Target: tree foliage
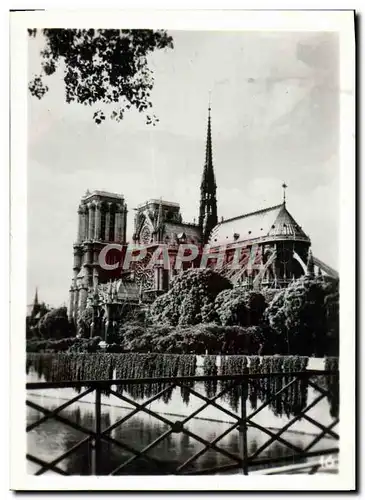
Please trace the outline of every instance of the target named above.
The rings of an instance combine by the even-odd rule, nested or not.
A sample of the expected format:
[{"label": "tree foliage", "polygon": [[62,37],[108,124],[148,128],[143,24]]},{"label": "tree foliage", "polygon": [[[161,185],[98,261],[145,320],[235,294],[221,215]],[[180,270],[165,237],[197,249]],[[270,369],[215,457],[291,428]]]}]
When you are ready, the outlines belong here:
[{"label": "tree foliage", "polygon": [[269,350],[269,339],[265,336],[265,332],[261,327],[257,326],[242,327],[234,326],[223,328],[222,327],[223,333],[221,348],[221,352],[228,354],[261,354],[262,348],[266,343]]},{"label": "tree foliage", "polygon": [[67,315],[67,307],[60,307],[52,310],[44,315],[40,320],[38,324],[38,328],[41,336],[46,339],[52,338],[55,339],[60,339],[68,337],[70,332],[70,326]]},{"label": "tree foliage", "polygon": [[213,324],[201,324],[197,325],[182,325],[175,327],[168,325],[155,325],[147,327],[141,327],[130,325],[122,325],[120,329],[120,345],[122,350],[126,352],[146,353],[150,352],[161,353],[188,354],[194,353],[202,355],[207,353],[214,354],[224,353],[231,354],[257,354],[260,350],[261,345],[265,346],[266,352],[273,352],[268,332],[264,328],[257,326],[248,327],[232,326],[224,326]]},{"label": "tree foliage", "polygon": [[33,309],[30,315],[26,317],[26,338],[31,339],[38,338],[40,335],[38,327],[39,322],[42,317],[50,311],[49,306],[48,308],[44,302],[43,303],[33,306]]},{"label": "tree foliage", "polygon": [[[218,391],[225,390],[223,398],[236,413],[241,400],[248,400],[252,408],[256,408],[259,401],[264,402],[269,398],[268,406],[275,415],[290,417],[295,415],[299,416],[308,403],[308,378],[300,379],[288,386],[294,378],[289,373],[306,371],[309,358],[300,356],[255,356],[231,355],[221,357],[219,365],[216,356],[204,356],[203,370],[204,376],[221,375],[237,375],[246,373],[268,375],[281,372],[283,376],[254,378],[248,380],[247,383],[230,388],[231,384],[230,380],[213,380],[202,384],[208,397],[213,398]],[[75,352],[49,353],[28,353],[26,360],[26,371],[36,373],[48,382],[100,380],[110,380],[115,372],[115,378],[120,380],[131,379],[193,376],[197,375],[197,359],[195,355],[182,355],[155,353],[124,353],[120,354],[84,352],[86,353]],[[142,384],[117,384],[117,392],[129,394],[135,401],[159,395],[166,404],[171,400],[172,389],[168,389],[171,383],[160,380],[159,382]],[[318,384],[329,391],[330,415],[335,418],[339,414],[339,386],[338,359],[330,358],[326,360],[325,369],[336,371],[333,375],[324,377]],[[189,392],[184,386],[181,390],[182,399],[187,403],[189,402]],[[194,388],[194,382],[186,381],[184,384]]]},{"label": "tree foliage", "polygon": [[337,287],[333,292],[325,296],[324,303],[326,319],[327,336],[328,342],[327,346],[328,348],[325,354],[335,356],[339,354],[339,292]]},{"label": "tree foliage", "polygon": [[260,293],[255,292],[251,290],[246,290],[240,287],[237,287],[232,289],[223,291],[216,297],[215,304],[216,311],[220,322],[223,325],[229,325],[252,326],[260,324],[263,318],[263,314],[267,305],[264,296]]},{"label": "tree foliage", "polygon": [[98,345],[102,339],[100,337],[86,338],[68,337],[70,338],[54,339],[31,339],[26,342],[26,351],[29,353],[51,353],[74,352],[95,352],[100,349]]},{"label": "tree foliage", "polygon": [[269,305],[265,312],[265,316],[270,326],[281,340],[282,348],[286,345],[288,353],[293,354],[317,355],[322,356],[326,350],[329,338],[328,329],[332,328],[335,336],[338,331],[338,307],[331,310],[329,296],[337,297],[338,283],[329,280],[312,278],[306,276],[294,282],[277,294]]},{"label": "tree foliage", "polygon": [[175,325],[192,325],[202,323],[209,323],[217,319],[214,304],[217,295],[224,290],[232,288],[231,281],[210,269],[190,269],[181,273],[174,278],[171,283],[171,287],[169,291],[155,300],[151,307],[150,314],[150,318],[153,323]]},{"label": "tree foliage", "polygon": [[89,337],[90,335],[91,324],[93,319],[93,311],[92,307],[86,307],[79,315],[77,321],[77,329],[81,336],[84,337]]},{"label": "tree foliage", "polygon": [[332,417],[337,418],[339,413],[339,398],[340,394],[339,381],[339,359],[336,357],[330,357],[326,358],[325,365],[325,370],[337,372],[333,375],[327,376],[325,378],[326,383],[326,387],[325,387],[328,391],[328,396],[327,396],[330,406],[330,412]]},{"label": "tree foliage", "polygon": [[[154,83],[153,73],[148,64],[148,55],[157,50],[173,48],[172,38],[164,30],[132,29],[42,29],[46,47],[41,51],[42,63],[42,71],[40,75],[36,75],[29,84],[31,94],[41,99],[49,89],[45,82],[46,78],[55,73],[60,65],[64,71],[65,99],[67,103],[75,102],[86,105],[100,104],[113,104],[114,108],[110,116],[112,119],[121,120],[127,110],[133,108],[146,114],[146,124],[154,124],[159,120],[148,112],[152,106],[151,93]],[[99,125],[105,119],[105,113],[100,109],[94,113],[94,120]],[[39,33],[36,29],[28,29],[29,36],[34,37]]]}]

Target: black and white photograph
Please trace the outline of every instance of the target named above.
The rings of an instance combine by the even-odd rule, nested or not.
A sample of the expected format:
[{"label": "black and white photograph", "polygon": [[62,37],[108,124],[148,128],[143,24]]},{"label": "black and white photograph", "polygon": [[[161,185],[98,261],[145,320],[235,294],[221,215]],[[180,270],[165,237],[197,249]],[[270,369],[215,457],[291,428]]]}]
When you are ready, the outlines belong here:
[{"label": "black and white photograph", "polygon": [[133,13],[73,11],[15,12],[11,13],[11,54],[12,262],[11,291],[12,333],[11,350],[12,401],[11,410],[12,463],[22,464],[22,473],[12,470],[14,490],[147,490],[352,490],[355,483],[355,406],[354,231],[355,164],[354,155],[355,47],[353,11],[242,11]]}]

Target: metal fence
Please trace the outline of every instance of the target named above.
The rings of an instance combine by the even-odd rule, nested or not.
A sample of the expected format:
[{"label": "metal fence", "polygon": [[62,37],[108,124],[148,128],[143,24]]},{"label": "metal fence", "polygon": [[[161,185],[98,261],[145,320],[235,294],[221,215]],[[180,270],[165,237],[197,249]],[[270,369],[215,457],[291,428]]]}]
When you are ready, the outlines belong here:
[{"label": "metal fence", "polygon": [[[294,473],[295,469],[307,469],[311,475],[320,469],[320,457],[330,456],[335,458],[339,451],[338,443],[339,435],[333,430],[340,420],[336,416],[327,426],[308,415],[309,411],[325,398],[331,396],[327,389],[318,385],[317,376],[338,378],[338,372],[309,370],[301,372],[187,377],[131,379],[99,381],[41,382],[26,384],[27,390],[78,388],[81,392],[52,411],[27,399],[26,404],[32,409],[42,413],[43,417],[27,426],[25,431],[30,432],[50,418],[83,433],[85,437],[58,457],[48,462],[28,453],[27,459],[40,466],[35,475],[51,471],[64,475],[71,475],[58,466],[60,462],[75,453],[79,448],[87,443],[92,447],[90,474],[95,475],[105,474],[102,470],[103,454],[102,443],[108,443],[122,450],[129,452],[132,456],[110,471],[108,475],[116,475],[126,472],[126,468],[135,460],[142,459],[158,469],[160,461],[149,454],[156,446],[173,433],[182,433],[202,444],[203,448],[178,465],[163,465],[164,474],[214,474],[239,472],[246,475],[262,467],[276,467],[290,462]],[[279,429],[269,429],[252,420],[275,399],[301,380],[317,391],[318,395],[304,408]],[[111,436],[111,432],[139,413],[147,414],[168,426],[167,430],[142,449],[137,449],[123,441]],[[177,386],[200,399],[202,405],[180,420],[173,420],[149,408],[152,403]],[[208,407],[214,407],[231,418],[232,422],[226,430],[210,442],[187,428],[186,424]],[[91,430],[62,416],[61,412],[90,393],[95,393],[95,429]],[[248,384],[259,384],[262,378],[285,377],[285,384],[276,392],[271,394],[254,410],[247,414],[247,398]],[[102,431],[101,416],[102,407],[101,395],[106,391],[135,409]],[[300,419],[304,419],[318,429],[318,434],[312,436],[310,443],[303,449],[288,441],[283,435]],[[118,386],[128,387],[137,384],[164,384],[162,390],[145,401],[138,402],[114,389]],[[192,470],[188,467],[209,450],[230,459],[229,465]],[[240,389],[241,398],[240,413],[236,414],[220,404],[217,400],[235,387]],[[232,453],[218,445],[221,440],[237,429],[240,431],[242,453]],[[225,381],[224,388],[211,398],[195,390],[194,383],[206,381]],[[269,438],[253,453],[248,453],[248,427],[256,428]],[[263,452],[275,442],[285,445],[291,452],[282,457],[272,458],[263,456]],[[334,445],[322,450],[312,450],[314,446],[322,440],[330,438]],[[268,474],[270,470],[266,469],[263,473]]]}]

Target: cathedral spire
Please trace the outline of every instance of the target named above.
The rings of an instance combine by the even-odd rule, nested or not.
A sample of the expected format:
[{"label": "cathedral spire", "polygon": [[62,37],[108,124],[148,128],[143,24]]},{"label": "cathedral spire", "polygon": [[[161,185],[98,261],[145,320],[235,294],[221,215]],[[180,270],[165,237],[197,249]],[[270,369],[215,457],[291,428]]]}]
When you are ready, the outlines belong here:
[{"label": "cathedral spire", "polygon": [[207,242],[212,230],[218,222],[217,213],[216,190],[216,185],[213,164],[212,142],[211,129],[211,108],[209,102],[208,115],[207,140],[206,143],[206,154],[204,167],[201,184],[200,212],[199,213],[199,226],[201,231],[203,243]]},{"label": "cathedral spire", "polygon": [[36,287],[35,293],[32,310],[31,316],[34,318],[36,316],[40,309],[40,306],[38,296],[38,287]]}]

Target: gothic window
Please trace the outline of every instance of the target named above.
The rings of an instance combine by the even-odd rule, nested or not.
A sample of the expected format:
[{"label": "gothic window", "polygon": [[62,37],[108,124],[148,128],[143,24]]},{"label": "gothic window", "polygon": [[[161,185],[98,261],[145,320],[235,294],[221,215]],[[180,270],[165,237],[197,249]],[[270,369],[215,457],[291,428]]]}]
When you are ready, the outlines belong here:
[{"label": "gothic window", "polygon": [[102,206],[101,209],[101,230],[102,240],[106,239],[105,238],[105,233],[106,215],[106,210],[104,206]]},{"label": "gothic window", "polygon": [[113,207],[111,207],[110,212],[110,218],[109,237],[109,241],[114,241],[115,237],[115,230],[114,232],[115,226],[115,208]]},{"label": "gothic window", "polygon": [[164,269],[163,271],[162,284],[163,290],[168,290],[169,286],[169,277],[168,270]]},{"label": "gothic window", "polygon": [[142,229],[140,239],[143,244],[147,244],[150,243],[151,233],[149,228],[147,227],[149,226],[146,226]]},{"label": "gothic window", "polygon": [[89,211],[90,210],[86,209],[85,218],[85,240],[88,240],[89,224]]}]

